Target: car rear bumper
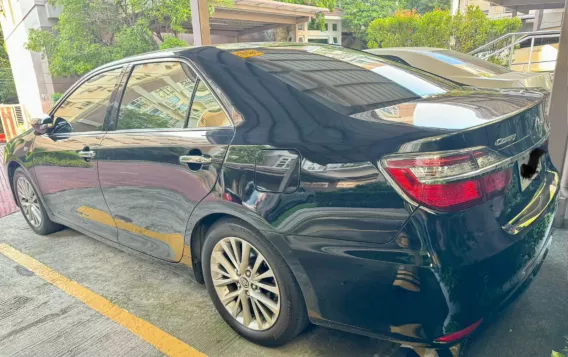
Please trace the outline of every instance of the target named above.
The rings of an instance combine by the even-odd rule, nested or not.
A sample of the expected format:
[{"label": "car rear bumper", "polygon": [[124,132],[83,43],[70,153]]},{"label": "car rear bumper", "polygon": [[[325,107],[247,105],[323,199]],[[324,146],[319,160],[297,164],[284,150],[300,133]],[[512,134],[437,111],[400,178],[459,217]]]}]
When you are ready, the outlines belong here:
[{"label": "car rear bumper", "polygon": [[[486,322],[504,306],[510,303],[530,282],[543,262],[551,241],[550,235],[552,220],[556,207],[558,175],[553,172],[543,184],[545,188],[523,214],[512,220],[515,235],[505,233],[505,227],[498,226],[503,237],[495,237],[495,242],[508,238],[511,243],[496,253],[466,264],[443,265],[432,249],[432,243],[425,234],[423,218],[416,211],[396,239],[386,244],[373,244],[317,237],[297,236],[283,236],[276,233],[267,233],[268,237],[277,247],[292,268],[304,293],[311,321],[316,324],[355,333],[386,339],[406,344],[429,347],[440,347],[458,343],[460,339],[445,343],[436,342],[437,338],[463,330],[481,320]],[[465,250],[470,249],[468,237],[453,237]]]}]

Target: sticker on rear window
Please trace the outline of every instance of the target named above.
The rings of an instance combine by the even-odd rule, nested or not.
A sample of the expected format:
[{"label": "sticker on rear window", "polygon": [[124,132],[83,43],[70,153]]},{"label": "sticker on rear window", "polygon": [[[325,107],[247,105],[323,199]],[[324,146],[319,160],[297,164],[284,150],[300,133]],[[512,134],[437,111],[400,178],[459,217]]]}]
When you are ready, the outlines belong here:
[{"label": "sticker on rear window", "polygon": [[234,55],[242,58],[246,58],[258,56],[261,56],[265,53],[259,51],[253,50],[241,50],[243,51],[238,51],[230,52]]}]

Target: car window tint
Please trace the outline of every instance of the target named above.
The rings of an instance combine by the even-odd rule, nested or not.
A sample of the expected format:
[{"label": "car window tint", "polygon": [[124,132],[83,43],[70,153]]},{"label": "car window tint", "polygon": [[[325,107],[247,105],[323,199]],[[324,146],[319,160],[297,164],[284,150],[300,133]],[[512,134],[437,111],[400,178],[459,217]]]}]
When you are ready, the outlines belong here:
[{"label": "car window tint", "polygon": [[64,125],[70,131],[75,132],[98,131],[103,130],[104,121],[112,93],[123,68],[118,68],[97,75],[89,79],[75,90],[62,104],[55,112],[53,116],[56,125],[62,126],[66,121],[69,125]]},{"label": "car window tint", "polygon": [[230,126],[231,122],[215,97],[203,81],[200,81],[197,88],[191,109],[191,112],[188,127],[192,128],[209,127]]},{"label": "car window tint", "polygon": [[129,78],[120,106],[117,129],[141,129],[164,128],[183,128],[188,112],[196,80],[196,75],[189,67],[178,62],[165,62],[161,63],[148,63],[135,66]]},{"label": "car window tint", "polygon": [[273,48],[263,48],[257,55],[247,57],[246,60],[274,75],[286,83],[339,112],[350,115],[417,99],[427,96],[438,95],[456,87],[452,84],[409,67],[395,65],[371,54],[332,46],[308,46],[301,48],[296,46]]}]

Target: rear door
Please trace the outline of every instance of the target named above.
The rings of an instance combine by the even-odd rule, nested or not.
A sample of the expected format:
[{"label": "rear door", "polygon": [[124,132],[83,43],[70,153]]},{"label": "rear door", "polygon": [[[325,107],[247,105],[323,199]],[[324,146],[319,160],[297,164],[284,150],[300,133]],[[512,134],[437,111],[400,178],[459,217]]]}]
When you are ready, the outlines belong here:
[{"label": "rear door", "polygon": [[116,130],[107,134],[102,143],[102,152],[99,156],[99,175],[105,199],[109,206],[118,228],[118,240],[121,244],[168,261],[179,261],[182,255],[186,226],[190,215],[196,204],[208,194],[214,186],[234,130],[229,118],[209,86],[200,79],[189,63],[173,59],[138,63],[133,64],[116,117]]},{"label": "rear door", "polygon": [[105,133],[105,119],[110,113],[110,103],[123,68],[117,67],[96,73],[85,79],[74,88],[54,109],[51,114],[55,124],[46,134],[36,136],[31,150],[29,154],[33,162],[32,172],[36,177],[41,193],[47,205],[56,216],[77,227],[86,229],[103,237],[116,240],[116,228],[102,194],[97,173],[97,158],[98,150]]}]

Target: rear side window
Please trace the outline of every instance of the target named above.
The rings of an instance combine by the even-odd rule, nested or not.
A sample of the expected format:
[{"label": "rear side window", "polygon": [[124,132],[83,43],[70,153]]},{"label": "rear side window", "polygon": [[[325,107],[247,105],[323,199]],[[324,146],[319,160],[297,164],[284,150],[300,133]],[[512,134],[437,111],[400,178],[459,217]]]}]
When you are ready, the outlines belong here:
[{"label": "rear side window", "polygon": [[127,83],[120,107],[117,129],[121,130],[130,129],[184,128],[188,114],[197,78],[196,74],[187,65],[177,62],[162,62],[160,63],[149,63],[136,65],[133,69]]},{"label": "rear side window", "polygon": [[[69,96],[64,101],[53,114],[53,117],[56,125],[65,126],[70,132],[78,132],[99,131],[103,130],[103,126],[112,93],[123,68],[118,68],[94,76],[81,85]],[[70,125],[65,124],[66,121]]]},{"label": "rear side window", "polygon": [[220,105],[216,98],[205,84],[204,82],[200,80],[197,88],[191,109],[189,124],[189,128],[215,127],[226,126],[230,126],[231,122]]}]

